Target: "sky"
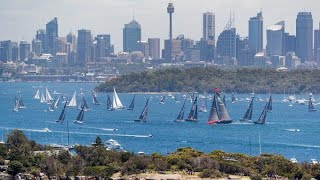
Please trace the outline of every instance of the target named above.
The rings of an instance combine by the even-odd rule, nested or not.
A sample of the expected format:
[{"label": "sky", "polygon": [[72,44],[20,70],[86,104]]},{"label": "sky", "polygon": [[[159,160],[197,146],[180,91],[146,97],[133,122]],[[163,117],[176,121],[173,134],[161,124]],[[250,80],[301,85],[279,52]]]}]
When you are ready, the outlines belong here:
[{"label": "sky", "polygon": [[[12,40],[17,41],[24,40],[31,41],[38,29],[45,29],[45,24],[55,17],[58,17],[59,31],[59,36],[65,36],[70,32],[77,34],[77,30],[84,28],[92,31],[93,35],[102,34],[110,34],[112,43],[115,44],[115,52],[122,51],[122,31],[124,24],[130,22],[133,18],[141,24],[142,28],[142,41],[152,37],[161,38],[161,43],[163,46],[163,39],[168,38],[169,26],[169,17],[166,11],[167,4],[170,0],[0,0],[0,40]],[[175,12],[173,15],[173,33],[174,37],[183,34],[188,38],[199,40],[202,36],[202,14],[205,12],[214,12],[216,16],[216,37],[220,34],[228,21],[231,14],[235,13],[235,25],[238,34],[243,37],[248,36],[248,19],[262,10],[264,19],[264,29],[282,20],[286,20],[286,31],[291,34],[295,34],[295,21],[297,12],[304,11],[312,12],[314,23],[314,28],[319,28],[320,14],[319,0],[171,0],[174,4],[175,8]]]}]

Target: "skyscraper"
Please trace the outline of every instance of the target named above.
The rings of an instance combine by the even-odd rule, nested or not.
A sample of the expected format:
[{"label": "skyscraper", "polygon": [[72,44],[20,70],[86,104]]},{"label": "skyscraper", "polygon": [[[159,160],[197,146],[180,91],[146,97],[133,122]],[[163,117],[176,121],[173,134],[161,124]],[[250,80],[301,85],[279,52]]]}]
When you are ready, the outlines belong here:
[{"label": "skyscraper", "polygon": [[143,54],[146,59],[149,59],[149,43],[145,41],[139,41],[137,45],[138,51],[139,51]]},{"label": "skyscraper", "polygon": [[124,25],[126,26],[123,29],[123,51],[125,52],[129,52],[136,51],[137,49],[137,45],[138,41],[141,41],[141,26],[138,22],[133,19],[130,23]]},{"label": "skyscraper", "polygon": [[88,62],[93,60],[91,60],[92,42],[92,37],[91,32],[90,30],[82,29],[80,30],[78,30],[77,47],[77,60],[79,65],[84,65]]},{"label": "skyscraper", "polygon": [[58,53],[66,53],[67,51],[67,41],[66,37],[58,37],[54,39],[54,43],[53,54],[51,55],[56,55]]},{"label": "skyscraper", "polygon": [[248,45],[250,49],[256,51],[254,52],[259,52],[263,50],[263,21],[262,12],[259,12],[256,17],[251,17],[249,21],[249,34]]},{"label": "skyscraper", "polygon": [[71,32],[65,37],[67,38],[67,42],[70,43],[70,52],[74,51],[75,53],[77,46],[77,40],[75,35]]},{"label": "skyscraper", "polygon": [[292,52],[296,52],[296,36],[294,35],[290,35],[289,33],[285,33],[285,55],[287,55],[287,53]]},{"label": "skyscraper", "polygon": [[26,41],[21,41],[19,45],[20,53],[20,61],[26,61],[28,58],[30,54],[31,46],[30,48],[30,43],[29,43]]},{"label": "skyscraper", "polygon": [[54,52],[54,42],[56,37],[58,37],[58,21],[56,16],[55,18],[46,24],[46,44],[45,49],[47,53],[49,53],[53,54]]},{"label": "skyscraper", "polygon": [[231,19],[231,17],[223,31],[220,34],[218,37],[217,44],[217,53],[221,58],[231,60],[232,58],[236,58],[236,28],[234,28],[234,19]]},{"label": "skyscraper", "polygon": [[33,38],[32,45],[32,52],[33,52],[38,56],[40,56],[42,53],[42,42],[40,40],[34,39]]},{"label": "skyscraper", "polygon": [[148,39],[149,47],[149,56],[153,59],[160,59],[160,39],[158,38],[150,38]]},{"label": "skyscraper", "polygon": [[313,56],[312,52],[313,48],[313,20],[311,12],[299,12],[296,19],[296,55],[300,58],[302,63],[306,61],[311,61]]},{"label": "skyscraper", "polygon": [[46,33],[44,29],[39,29],[38,31],[37,29],[35,40],[40,41],[41,41],[41,53],[45,51],[46,53],[45,49],[46,45]]},{"label": "skyscraper", "polygon": [[10,61],[14,59],[12,58],[13,50],[13,42],[9,40],[5,41],[1,41],[0,44],[1,51],[0,60],[4,62]]},{"label": "skyscraper", "polygon": [[316,29],[314,32],[314,54],[315,58],[314,58],[319,64],[320,62],[320,22],[319,24],[319,29]]},{"label": "skyscraper", "polygon": [[280,22],[279,22],[274,25],[270,26],[267,30],[267,47],[266,49],[270,56],[276,55],[280,56],[284,55],[284,51],[285,33],[285,23],[286,22],[282,21]]},{"label": "skyscraper", "polygon": [[203,39],[204,41],[213,40],[215,43],[215,14],[211,12],[208,12],[203,14]]},{"label": "skyscraper", "polygon": [[172,61],[172,51],[173,47],[172,49],[173,44],[172,39],[173,34],[171,33],[173,33],[172,30],[172,15],[174,12],[174,8],[173,3],[170,2],[168,5],[167,9],[167,13],[169,13],[169,37],[168,52],[165,53],[169,56],[165,58],[168,58],[168,60]]}]

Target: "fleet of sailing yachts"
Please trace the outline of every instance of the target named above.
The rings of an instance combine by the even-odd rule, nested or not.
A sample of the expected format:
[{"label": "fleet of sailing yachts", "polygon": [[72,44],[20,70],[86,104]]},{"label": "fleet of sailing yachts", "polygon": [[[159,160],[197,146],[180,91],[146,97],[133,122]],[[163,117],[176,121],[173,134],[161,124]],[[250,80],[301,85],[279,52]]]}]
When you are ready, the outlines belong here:
[{"label": "fleet of sailing yachts", "polygon": [[[49,106],[47,111],[53,111],[57,108],[61,100],[64,105],[61,112],[59,118],[55,122],[59,123],[63,123],[65,119],[67,107],[77,107],[77,95],[75,91],[70,101],[64,96],[60,96],[60,93],[55,92],[53,93],[59,95],[54,98],[53,99],[47,87],[45,90],[45,95],[38,89],[34,97],[32,98],[40,100],[41,103],[47,103]],[[229,115],[227,110],[225,96],[222,97],[220,93],[218,88],[215,88],[215,94],[214,94],[210,110],[209,118],[208,119],[207,124],[228,124],[233,122]],[[177,118],[173,121],[178,122],[188,121],[191,122],[198,122],[198,112],[207,112],[207,103],[206,98],[200,95],[199,98],[192,93],[192,94],[189,100],[193,103],[192,104],[188,117],[184,118],[185,111],[185,107],[187,99],[185,97],[183,104]],[[270,95],[258,119],[256,121],[252,121],[253,105],[255,97],[253,96],[251,97],[250,102],[246,111],[243,118],[239,119],[239,122],[244,123],[265,124],[266,120],[267,113],[272,111],[272,105],[273,99],[271,95]],[[107,110],[112,111],[121,109],[125,109],[114,87],[112,98],[107,94]],[[84,116],[85,112],[90,110],[82,92],[81,93],[81,101],[78,107],[79,113],[74,123],[83,124]],[[148,112],[148,106],[149,100],[148,98],[141,113],[137,119],[133,120],[135,122],[147,122]],[[20,93],[19,98],[15,97],[15,102],[13,110],[16,112],[25,107]],[[317,111],[314,106],[312,96],[310,96],[308,106],[308,111],[311,112]],[[96,93],[92,90],[92,100],[94,105],[100,105],[97,99]],[[135,94],[132,100],[127,110],[133,110],[135,106]],[[166,95],[161,97],[159,104],[165,104]],[[236,102],[236,98],[233,92],[231,99],[232,103]],[[198,111],[198,101],[201,97],[202,101],[200,109]]]}]

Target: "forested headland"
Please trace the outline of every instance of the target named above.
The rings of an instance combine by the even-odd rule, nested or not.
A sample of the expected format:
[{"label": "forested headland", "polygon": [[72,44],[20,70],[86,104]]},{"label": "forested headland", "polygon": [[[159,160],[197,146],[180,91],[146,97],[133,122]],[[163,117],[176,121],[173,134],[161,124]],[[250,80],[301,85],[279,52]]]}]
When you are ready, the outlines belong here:
[{"label": "forested headland", "polygon": [[[30,140],[19,130],[14,130],[7,135],[7,139],[5,143],[0,145],[0,163],[1,171],[8,173],[9,179],[13,176],[22,173],[21,176],[27,175],[31,179],[39,179],[40,175],[44,179],[69,179],[75,176],[90,176],[99,179],[108,179],[115,174],[119,175],[121,179],[126,179],[125,176],[135,174],[145,173],[154,174],[190,174],[204,178],[213,178],[226,177],[230,175],[245,176],[250,176],[251,179],[258,180],[266,177],[296,179],[303,179],[320,178],[320,164],[310,164],[306,162],[299,163],[293,163],[280,155],[272,154],[262,154],[258,156],[250,156],[242,154],[228,153],[214,149],[209,153],[205,153],[188,147],[176,149],[176,151],[166,155],[155,153],[148,155],[141,155],[130,152],[119,152],[111,150],[107,150],[102,140],[99,136],[92,142],[96,142],[91,146],[85,146],[81,145],[75,146],[75,152],[71,154],[69,150],[54,150],[53,147],[40,145],[35,142]],[[3,164],[8,164],[8,168],[4,171]]]},{"label": "forested headland", "polygon": [[103,92],[112,92],[114,86],[118,92],[197,92],[201,93],[206,92],[213,92],[214,87],[218,87],[224,92],[230,93],[234,92],[239,93],[248,93],[253,91],[256,93],[310,93],[320,93],[320,70],[306,70],[278,71],[274,69],[245,68],[237,69],[223,69],[212,67],[182,69],[174,68],[170,68],[158,70],[152,70],[124,75],[110,81],[105,82],[96,87],[96,91]]}]

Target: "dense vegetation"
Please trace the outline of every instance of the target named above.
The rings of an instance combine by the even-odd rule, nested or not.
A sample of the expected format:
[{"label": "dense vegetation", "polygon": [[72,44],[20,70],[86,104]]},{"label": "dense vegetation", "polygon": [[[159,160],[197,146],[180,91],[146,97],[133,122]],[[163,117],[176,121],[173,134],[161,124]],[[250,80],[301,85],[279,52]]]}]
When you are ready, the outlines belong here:
[{"label": "dense vegetation", "polygon": [[[144,172],[173,173],[188,173],[195,174],[201,177],[209,177],[213,178],[220,177],[225,177],[228,175],[244,175],[249,176],[253,179],[260,179],[263,177],[286,177],[290,179],[311,179],[311,177],[320,178],[320,165],[316,164],[312,165],[305,162],[300,164],[292,163],[280,155],[273,155],[265,154],[255,157],[248,156],[241,154],[232,154],[219,151],[213,151],[207,154],[190,148],[179,148],[174,152],[165,156],[157,153],[149,155],[138,155],[128,152],[119,152],[107,150],[98,136],[94,145],[89,147],[80,145],[75,147],[76,154],[72,154],[66,150],[60,150],[57,154],[48,147],[44,147],[37,144],[33,141],[28,140],[22,132],[18,130],[13,130],[8,136],[6,144],[0,144],[0,161],[3,165],[5,159],[9,159],[10,161],[7,173],[14,175],[18,173],[25,172],[31,173],[35,176],[39,176],[40,172],[45,173],[49,178],[53,176],[68,177],[80,175],[108,178],[118,172],[122,175],[138,174]],[[42,153],[38,154],[33,153],[37,150],[48,150],[52,152],[51,154]]]},{"label": "dense vegetation", "polygon": [[277,71],[273,69],[244,68],[238,69],[222,69],[211,67],[205,68],[192,68],[183,70],[181,69],[174,68],[152,71],[147,71],[125,75],[113,80],[101,84],[95,89],[98,91],[105,92],[109,92],[113,91],[113,87],[116,87],[117,91],[122,92],[189,92],[193,91],[200,92],[212,92],[214,87],[218,87],[225,92],[231,92],[246,93],[254,91],[257,93],[282,93],[285,91],[288,93],[305,93],[309,92],[316,93],[320,93],[320,70],[298,70],[283,72]]}]

